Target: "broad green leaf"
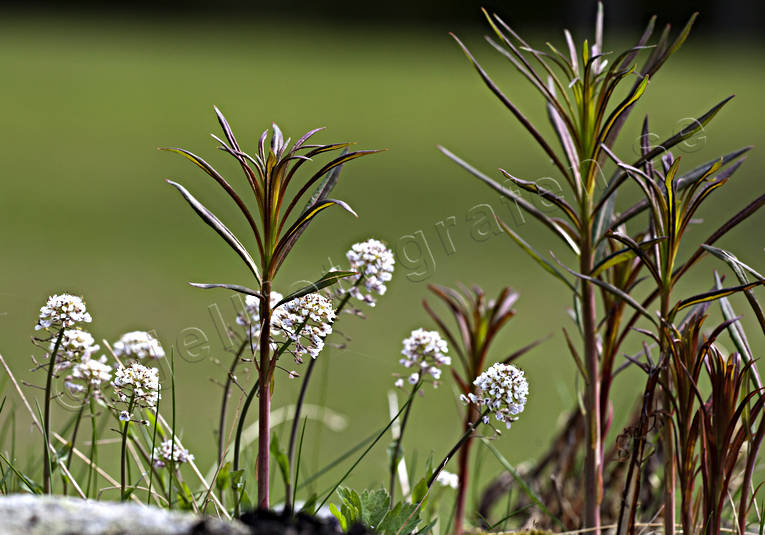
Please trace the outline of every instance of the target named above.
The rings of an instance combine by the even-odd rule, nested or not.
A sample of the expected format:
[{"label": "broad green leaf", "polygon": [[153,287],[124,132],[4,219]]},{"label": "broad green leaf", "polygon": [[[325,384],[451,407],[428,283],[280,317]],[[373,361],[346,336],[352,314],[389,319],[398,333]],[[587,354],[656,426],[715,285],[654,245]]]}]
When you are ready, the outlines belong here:
[{"label": "broad green leaf", "polygon": [[231,482],[231,462],[226,462],[220,469],[216,478],[216,488],[219,494],[223,493],[229,486]]},{"label": "broad green leaf", "polygon": [[370,491],[366,489],[362,491],[360,498],[362,514],[362,521],[364,525],[369,527],[374,530],[379,524],[387,513],[389,509],[391,500],[387,491],[383,488]]},{"label": "broad green leaf", "polygon": [[409,535],[416,527],[420,520],[417,510],[418,508],[417,504],[412,504],[404,502],[399,502],[390,510],[387,513],[381,522],[377,531],[383,535]]},{"label": "broad green leaf", "polygon": [[242,244],[230,230],[210,211],[203,205],[181,185],[169,180],[167,182],[178,189],[181,194],[200,217],[204,221],[218,233],[243,260],[255,277],[260,284],[260,276],[256,264]]},{"label": "broad green leaf", "polygon": [[359,274],[357,272],[349,271],[330,271],[315,282],[296,291],[286,296],[275,305],[274,309],[281,305],[282,305],[300,297],[313,293],[315,293],[345,278]]},{"label": "broad green leaf", "polygon": [[426,505],[425,501],[429,492],[428,483],[432,475],[432,471],[428,469],[428,473],[413,487],[411,494],[411,501],[416,504],[420,504],[420,510],[424,509]]}]

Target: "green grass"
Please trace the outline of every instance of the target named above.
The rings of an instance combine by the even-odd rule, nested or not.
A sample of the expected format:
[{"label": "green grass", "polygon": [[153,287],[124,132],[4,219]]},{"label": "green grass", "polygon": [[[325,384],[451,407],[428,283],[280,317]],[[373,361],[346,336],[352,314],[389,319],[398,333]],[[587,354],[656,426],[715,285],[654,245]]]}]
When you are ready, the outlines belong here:
[{"label": "green grass", "polygon": [[[244,231],[234,208],[210,180],[183,159],[154,150],[159,146],[185,146],[234,176],[235,172],[206,133],[218,130],[211,105],[222,107],[246,150],[273,120],[293,139],[311,127],[326,126],[321,141],[358,140],[358,148],[387,148],[391,151],[347,165],[336,193],[360,214],[358,221],[339,211],[322,217],[309,231],[276,282],[284,292],[302,280],[314,280],[330,262],[340,263],[349,244],[374,235],[395,246],[402,236],[422,231],[431,247],[436,271],[426,282],[482,284],[491,295],[503,284],[520,290],[519,313],[497,346],[512,350],[551,332],[554,337],[521,361],[533,388],[526,414],[496,445],[509,462],[517,463],[539,452],[555,429],[559,414],[572,406],[578,385],[559,328],[568,321],[562,291],[504,236],[474,241],[467,215],[476,204],[486,203],[543,252],[553,245],[534,223],[519,226],[499,199],[436,151],[439,142],[489,172],[502,165],[523,178],[538,178],[553,172],[543,156],[488,92],[445,32],[399,32],[379,27],[344,29],[336,27],[191,22],[142,24],[105,20],[51,20],[11,17],[0,22],[2,183],[1,204],[0,351],[26,381],[41,381],[27,372],[34,348],[29,342],[39,308],[50,294],[66,289],[83,294],[93,315],[92,333],[112,341],[129,329],[155,329],[168,351],[186,327],[200,328],[210,339],[210,355],[195,363],[177,359],[178,429],[204,471],[213,458],[220,389],[210,379],[222,380],[229,357],[222,350],[208,307],[216,304],[230,322],[233,313],[227,293],[190,288],[185,281],[249,283],[246,272],[228,248],[201,223],[164,179],[177,179],[235,228]],[[336,328],[352,339],[347,349],[326,351],[319,358],[330,362],[327,404],[347,416],[351,427],[340,433],[323,432],[318,446],[316,425],[308,423],[301,472],[307,477],[318,467],[312,450],[320,446],[319,459],[324,463],[387,421],[386,391],[391,387],[402,340],[412,328],[430,324],[419,303],[426,294],[425,282],[410,282],[401,263],[390,290],[365,321],[346,317]],[[663,138],[677,130],[677,120],[698,115],[732,92],[738,96],[705,131],[705,151],[683,155],[692,164],[747,144],[763,145],[765,134],[758,113],[765,76],[763,49],[733,48],[692,40],[655,79],[625,131],[637,134],[638,116],[650,109],[653,128]],[[449,381],[417,403],[404,447],[442,454],[459,434],[457,407]],[[692,235],[702,240],[730,209],[759,193],[765,158],[757,149],[726,189],[701,215],[709,224]],[[515,100],[535,118],[544,112],[524,82],[473,33],[466,39]],[[756,270],[761,266],[761,217],[755,217],[722,242]],[[385,481],[383,446],[348,479],[352,487]],[[452,216],[457,219],[452,235],[457,253],[447,255],[433,224]],[[640,386],[632,374],[616,381],[617,412]],[[274,409],[294,400],[298,384],[278,376]],[[701,290],[711,286],[713,262],[705,261],[692,281]],[[317,401],[322,373],[319,368],[308,401]],[[38,445],[38,437],[20,433],[20,443]],[[7,403],[0,425],[9,422]],[[333,481],[327,476],[318,486],[320,490]],[[764,348],[751,330],[755,348]],[[628,142],[620,154],[632,154]],[[748,310],[735,299],[740,314]]]}]

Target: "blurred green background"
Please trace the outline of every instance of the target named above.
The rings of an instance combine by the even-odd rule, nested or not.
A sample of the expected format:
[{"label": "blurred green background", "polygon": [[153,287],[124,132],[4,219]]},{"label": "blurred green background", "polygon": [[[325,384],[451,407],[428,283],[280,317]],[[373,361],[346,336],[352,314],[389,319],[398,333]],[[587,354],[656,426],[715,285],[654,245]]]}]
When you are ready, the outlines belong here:
[{"label": "blurred green background", "polygon": [[[319,431],[317,423],[307,426],[306,444],[305,475],[383,425],[402,340],[414,327],[433,327],[421,307],[427,284],[478,283],[494,295],[506,284],[522,292],[516,316],[497,343],[494,359],[549,333],[553,338],[521,360],[532,385],[526,414],[496,444],[512,463],[528,460],[544,449],[562,414],[574,405],[579,385],[561,335],[570,302],[561,285],[544,274],[502,234],[475,240],[469,210],[486,203],[540,250],[560,249],[532,220],[522,224],[494,194],[440,154],[435,145],[441,143],[495,177],[500,166],[530,180],[553,173],[549,163],[507,111],[488,92],[444,29],[298,23],[186,20],[181,22],[13,15],[0,21],[2,187],[0,194],[2,273],[0,280],[0,352],[23,380],[40,385],[41,373],[31,374],[32,355],[41,356],[30,342],[39,308],[50,294],[69,291],[83,295],[95,320],[89,327],[97,338],[113,341],[129,329],[155,329],[166,348],[177,347],[186,328],[199,328],[209,337],[209,355],[177,358],[178,422],[184,439],[204,472],[213,460],[221,381],[229,360],[210,314],[217,307],[229,323],[234,312],[228,293],[190,288],[186,281],[251,283],[240,261],[163,180],[176,178],[246,239],[241,218],[219,188],[185,159],[155,150],[159,146],[182,146],[202,156],[244,188],[245,182],[207,133],[219,131],[212,106],[217,105],[225,112],[245,150],[253,151],[260,133],[274,121],[293,139],[317,125],[328,128],[316,137],[322,142],[358,141],[358,147],[391,149],[347,165],[334,195],[349,202],[361,216],[356,220],[340,210],[323,215],[306,234],[280,274],[275,288],[287,291],[302,280],[313,280],[330,264],[342,264],[346,248],[370,236],[388,241],[400,258],[389,292],[363,320],[346,316],[336,328],[350,339],[345,349],[325,350],[309,396],[314,403],[321,397],[323,375],[327,377],[326,405],[347,417],[348,427],[340,432]],[[750,43],[693,37],[653,80],[624,131],[618,151],[627,161],[633,158],[642,114],[650,112],[652,130],[664,139],[731,93],[738,94],[714,122],[681,151],[687,167],[740,147],[765,141],[761,117],[765,50]],[[459,433],[459,408],[449,379],[417,401],[405,444],[407,454],[442,456]],[[701,241],[734,210],[759,193],[765,157],[756,149],[730,183],[699,215],[707,222],[687,239]],[[534,119],[544,120],[544,109],[527,84],[483,41],[478,27],[461,32],[467,43],[514,100]],[[762,268],[763,218],[757,215],[720,243],[753,267]],[[422,267],[401,262],[402,237],[421,232],[433,257],[423,281],[407,278]],[[348,481],[360,487],[385,481],[385,444],[381,444]],[[620,376],[614,390],[617,417],[611,437],[620,431],[620,418],[642,385],[639,373]],[[704,261],[683,289],[703,291],[711,285],[714,261]],[[278,376],[274,408],[292,403],[299,384]],[[435,223],[455,216],[452,234],[456,252],[449,255],[437,236]],[[22,409],[16,405],[18,442],[38,445]],[[637,27],[607,40],[606,49],[618,49],[642,28]],[[557,28],[530,36],[532,43],[562,42]],[[481,474],[484,480],[500,468],[487,459]],[[743,301],[735,301],[747,327],[753,327]],[[765,346],[755,330],[749,335],[758,351]],[[9,411],[0,414],[0,427],[9,424]],[[407,253],[415,258],[418,247],[410,243]],[[321,489],[334,480],[328,476],[317,485]]]}]

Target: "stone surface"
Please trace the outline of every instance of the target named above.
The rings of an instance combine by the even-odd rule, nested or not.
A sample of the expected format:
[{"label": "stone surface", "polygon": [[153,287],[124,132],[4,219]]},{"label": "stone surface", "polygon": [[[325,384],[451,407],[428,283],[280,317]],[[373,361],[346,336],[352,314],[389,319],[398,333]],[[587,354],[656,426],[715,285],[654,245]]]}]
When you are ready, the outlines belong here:
[{"label": "stone surface", "polygon": [[242,523],[235,521],[231,522],[131,503],[98,502],[64,497],[27,495],[0,496],[0,534],[5,535],[144,535],[179,535],[183,534],[236,535],[248,535],[252,532]]}]

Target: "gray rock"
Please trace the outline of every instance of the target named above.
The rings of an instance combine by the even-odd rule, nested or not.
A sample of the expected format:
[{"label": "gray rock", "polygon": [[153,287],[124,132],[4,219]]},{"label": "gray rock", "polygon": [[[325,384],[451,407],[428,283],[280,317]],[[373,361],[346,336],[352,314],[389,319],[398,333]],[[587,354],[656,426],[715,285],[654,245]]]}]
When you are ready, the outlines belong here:
[{"label": "gray rock", "polygon": [[194,528],[201,530],[194,532],[214,535],[250,535],[250,530],[240,522],[223,520],[130,503],[99,502],[74,498],[22,494],[0,497],[0,535],[127,535],[178,535],[191,533]]}]

